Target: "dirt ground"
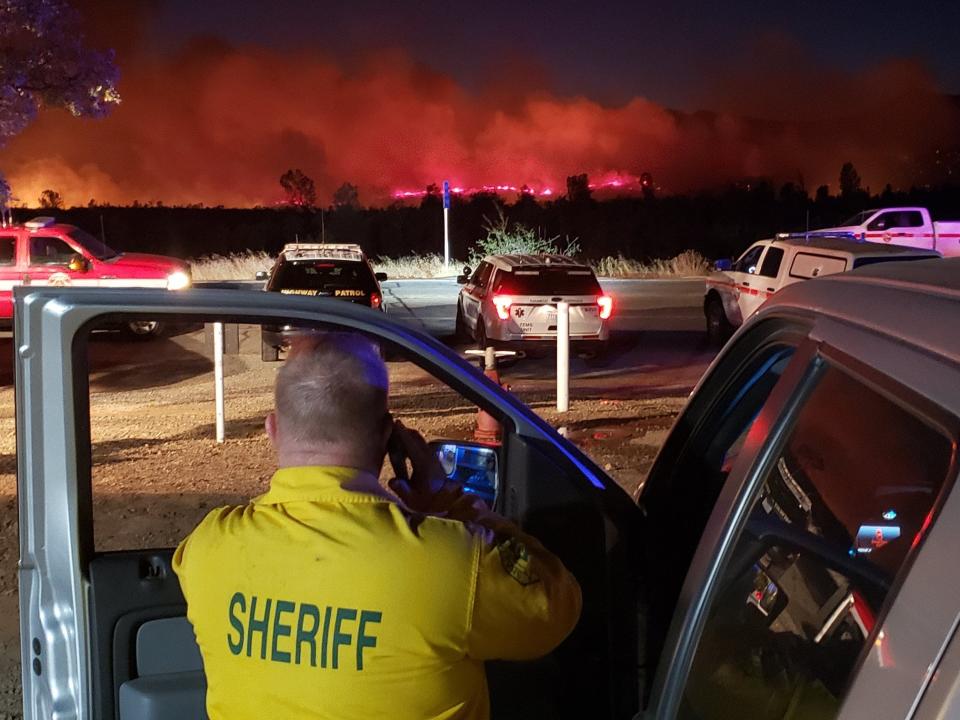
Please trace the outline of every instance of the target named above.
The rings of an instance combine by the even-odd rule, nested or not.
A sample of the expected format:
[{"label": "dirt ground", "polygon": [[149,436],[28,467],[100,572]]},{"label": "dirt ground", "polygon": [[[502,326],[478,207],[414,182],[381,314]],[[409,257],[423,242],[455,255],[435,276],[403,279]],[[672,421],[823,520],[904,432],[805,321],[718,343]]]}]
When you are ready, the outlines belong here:
[{"label": "dirt ground", "polygon": [[[226,443],[214,443],[214,392],[211,362],[202,331],[146,343],[129,343],[105,336],[90,343],[95,545],[100,550],[174,546],[211,507],[240,502],[265,491],[275,462],[261,424],[272,403],[271,389],[278,364],[260,362],[258,343],[244,333],[240,354],[226,356]],[[612,362],[602,367],[574,361],[570,411],[561,415],[555,411],[551,358],[526,360],[505,371],[505,378],[520,397],[586,452],[627,490],[633,492],[641,483],[677,412],[712,356],[698,337],[663,333],[631,337],[616,346]],[[0,698],[0,718],[20,717],[19,638],[18,634],[16,465],[12,379],[9,366],[0,368]],[[390,362],[393,414],[431,439],[472,437],[477,409],[408,362]],[[1,341],[0,357],[12,357],[9,340]]]}]

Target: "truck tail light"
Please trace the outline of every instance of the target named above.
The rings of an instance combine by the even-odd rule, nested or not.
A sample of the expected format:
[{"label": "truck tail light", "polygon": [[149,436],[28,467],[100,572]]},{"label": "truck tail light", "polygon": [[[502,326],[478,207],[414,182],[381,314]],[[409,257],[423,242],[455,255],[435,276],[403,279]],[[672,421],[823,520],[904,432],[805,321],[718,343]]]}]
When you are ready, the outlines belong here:
[{"label": "truck tail light", "polygon": [[373,309],[379,309],[382,304],[382,297],[380,293],[376,292],[372,292],[370,298],[370,304]]},{"label": "truck tail light", "polygon": [[510,308],[513,302],[511,297],[506,295],[494,295],[493,300],[498,316],[501,320],[505,320],[509,319],[510,312]]},{"label": "truck tail light", "polygon": [[613,302],[613,297],[604,295],[597,298],[597,302],[599,309],[599,315],[601,319],[608,319],[612,316]]}]

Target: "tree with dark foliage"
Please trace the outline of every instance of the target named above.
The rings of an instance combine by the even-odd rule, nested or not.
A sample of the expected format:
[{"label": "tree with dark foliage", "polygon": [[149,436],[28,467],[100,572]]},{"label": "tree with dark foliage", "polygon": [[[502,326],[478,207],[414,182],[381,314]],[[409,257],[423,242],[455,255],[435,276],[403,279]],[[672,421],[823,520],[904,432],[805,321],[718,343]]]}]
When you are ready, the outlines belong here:
[{"label": "tree with dark foliage", "polygon": [[337,208],[345,208],[360,209],[359,194],[357,186],[345,181],[335,192],[333,196],[333,205]]},{"label": "tree with dark foliage", "polygon": [[311,208],[316,205],[317,196],[314,181],[299,169],[291,169],[284,173],[280,178],[279,182],[286,195],[287,203],[294,206]]},{"label": "tree with dark foliage", "polygon": [[44,209],[63,209],[63,202],[62,197],[59,192],[51,189],[47,189],[43,191],[38,199],[39,206]]},{"label": "tree with dark foliage", "polygon": [[861,179],[852,162],[845,162],[841,169],[839,179],[841,197],[845,199],[851,198],[861,191]]},{"label": "tree with dark foliage", "polygon": [[585,202],[591,200],[591,190],[589,186],[589,176],[585,173],[576,175],[568,176],[566,180],[566,185],[567,189],[566,196],[569,201],[573,203]]}]

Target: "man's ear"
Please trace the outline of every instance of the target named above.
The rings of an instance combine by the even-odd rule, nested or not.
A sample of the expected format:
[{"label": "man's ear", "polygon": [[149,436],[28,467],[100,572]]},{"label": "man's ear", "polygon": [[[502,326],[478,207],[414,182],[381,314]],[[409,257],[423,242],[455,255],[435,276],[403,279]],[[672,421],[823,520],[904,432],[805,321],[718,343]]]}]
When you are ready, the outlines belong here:
[{"label": "man's ear", "polygon": [[264,424],[266,433],[273,446],[277,447],[277,420],[275,411],[271,411],[266,415]]}]

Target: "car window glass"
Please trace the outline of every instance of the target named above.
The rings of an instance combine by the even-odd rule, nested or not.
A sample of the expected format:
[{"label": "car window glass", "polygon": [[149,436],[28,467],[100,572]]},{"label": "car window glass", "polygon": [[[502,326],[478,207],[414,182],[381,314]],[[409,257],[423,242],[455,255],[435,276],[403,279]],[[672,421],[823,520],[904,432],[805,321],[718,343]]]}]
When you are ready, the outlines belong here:
[{"label": "car window glass", "polygon": [[891,221],[893,213],[882,213],[867,225],[867,230],[877,231],[886,229],[891,226]]},{"label": "car window glass", "polygon": [[[737,360],[737,370],[729,369],[729,380],[716,390],[717,401],[675,457],[665,446],[640,499],[647,508],[650,537],[669,538],[669,542],[657,542],[657,550],[649,558],[646,577],[650,590],[650,616],[648,620],[648,672],[652,675],[655,671],[686,574],[716,501],[748,434],[761,410],[793,357],[794,346],[778,344],[766,346],[747,359]],[[688,420],[682,415],[676,427],[681,429]]]},{"label": "car window glass", "polygon": [[39,236],[31,236],[30,241],[30,264],[35,265],[67,265],[74,256],[78,254],[73,248],[60,238]]},{"label": "car window glass", "polygon": [[752,267],[755,272],[764,248],[764,245],[755,245],[743,254],[739,260],[735,264],[733,269],[738,272],[750,273]]},{"label": "car window glass", "polygon": [[478,284],[482,271],[483,271],[484,263],[481,262],[475,269],[470,277],[469,282],[474,285]]},{"label": "car window glass", "polygon": [[16,254],[16,237],[4,236],[0,238],[0,266],[10,266],[15,264]]},{"label": "car window glass", "polygon": [[777,277],[784,254],[784,249],[772,246],[768,248],[761,267],[758,274],[764,276],[773,278]]},{"label": "car window glass", "polygon": [[902,211],[894,214],[895,220],[891,224],[891,226],[907,228],[914,227],[919,227],[923,225],[922,214],[918,211]]},{"label": "car window glass", "polygon": [[568,269],[540,268],[538,269],[516,269],[511,273],[498,272],[493,285],[494,292],[521,295],[545,295],[556,294],[579,295],[601,295],[600,285],[593,272],[588,269]]},{"label": "car window glass", "polygon": [[[225,442],[217,444],[213,348],[213,326],[188,321],[166,324],[161,336],[144,340],[131,334],[123,317],[92,329],[87,340],[94,534],[96,552],[175,547],[212,508],[244,503],[266,491],[277,460],[264,430],[264,417],[273,407],[274,377],[286,360],[288,343],[305,332],[303,324],[273,323],[267,329],[278,331],[283,345],[277,362],[262,361],[263,328],[255,324],[224,325],[224,380]],[[386,360],[390,377],[390,408],[393,416],[430,439],[472,439],[478,406],[417,365],[390,351]],[[493,483],[479,472],[478,457],[458,452],[455,477],[470,486],[465,490],[490,497]],[[312,324],[307,332],[332,331],[343,327]],[[383,479],[393,475],[385,466]]]},{"label": "car window glass", "polygon": [[354,262],[342,262],[318,260],[287,262],[280,264],[270,289],[282,292],[314,291],[354,290],[368,292],[375,288],[373,275],[366,263]]},{"label": "car window glass", "polygon": [[482,288],[486,287],[493,271],[493,265],[484,262],[478,271],[478,276],[475,282],[477,286]]},{"label": "car window glass", "polygon": [[924,540],[952,458],[951,441],[899,405],[837,368],[828,368],[802,409],[780,453],[760,485],[746,524],[724,565],[683,693],[679,718],[701,719],[729,717],[729,708],[736,707],[739,716],[752,718],[835,717],[857,661],[876,628],[877,619],[912,551]]}]

